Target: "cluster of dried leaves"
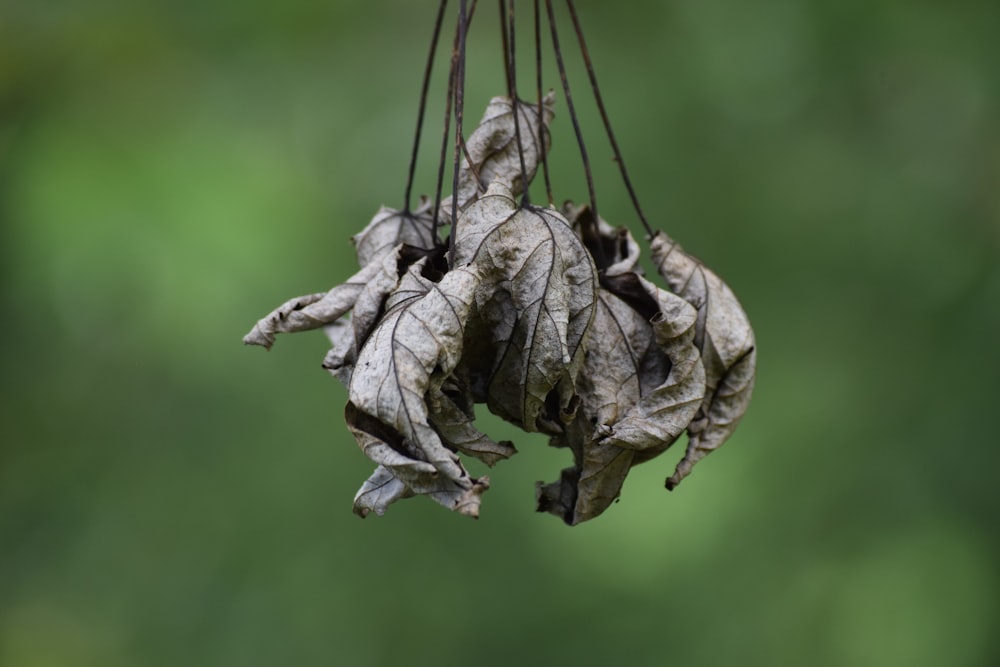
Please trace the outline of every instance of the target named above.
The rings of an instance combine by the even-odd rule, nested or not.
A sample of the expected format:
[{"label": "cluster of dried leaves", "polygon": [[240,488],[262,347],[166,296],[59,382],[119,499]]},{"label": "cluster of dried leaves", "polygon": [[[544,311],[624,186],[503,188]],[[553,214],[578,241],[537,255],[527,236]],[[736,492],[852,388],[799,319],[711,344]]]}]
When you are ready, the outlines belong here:
[{"label": "cluster of dried leaves", "polygon": [[[333,345],[322,365],[349,387],[346,421],[363,452],[378,466],[354,498],[354,512],[382,514],[397,499],[423,494],[459,513],[476,517],[489,478],[470,476],[459,457],[472,456],[491,466],[517,452],[511,442],[496,442],[475,427],[473,406],[478,403],[525,431],[547,433],[553,446],[571,449],[575,461],[555,482],[537,486],[537,506],[573,525],[601,514],[618,496],[629,469],[664,452],[686,429],[689,439],[686,452],[666,484],[670,490],[689,474],[696,462],[727,440],[746,408],[753,388],[755,364],[754,338],[747,317],[727,285],[662,232],[651,238],[652,259],[668,290],[649,282],[639,265],[639,246],[627,229],[610,227],[586,206],[536,207],[519,198],[532,178],[547,147],[553,100],[534,105],[494,97],[479,125],[469,137],[457,187],[451,252],[435,235],[434,206],[427,200],[414,212],[383,208],[354,240],[360,271],[330,291],[292,299],[259,321],[243,342],[271,348],[277,334],[324,327]],[[437,208],[443,219],[453,207],[448,199]]]}]

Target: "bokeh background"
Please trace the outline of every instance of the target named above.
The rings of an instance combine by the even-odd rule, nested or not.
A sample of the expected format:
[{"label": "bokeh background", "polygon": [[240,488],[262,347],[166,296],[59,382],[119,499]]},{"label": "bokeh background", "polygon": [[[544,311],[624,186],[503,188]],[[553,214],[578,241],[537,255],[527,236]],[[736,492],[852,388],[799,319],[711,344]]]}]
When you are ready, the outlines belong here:
[{"label": "bokeh background", "polygon": [[[677,452],[634,470],[619,503],[594,522],[571,529],[533,510],[534,481],[555,479],[568,456],[480,414],[488,433],[517,440],[521,454],[497,468],[478,523],[447,512],[423,498],[399,503],[384,517],[359,520],[350,511],[352,495],[371,470],[341,421],[346,392],[318,367],[327,347],[320,332],[281,338],[271,353],[239,344],[256,319],[290,296],[326,289],[354,271],[349,239],[382,204],[401,206],[421,73],[436,3],[388,1],[3,0],[0,9],[0,660],[2,667],[229,665],[650,665],[983,666],[1000,664],[1000,441],[995,424],[1000,387],[1000,4],[987,2],[768,0],[578,1],[605,96],[641,200],[651,218],[722,274],[739,294],[757,329],[760,365],[756,399],[735,438],[671,495],[661,488]],[[603,215],[640,232],[599,127],[562,8],[564,46],[594,164]],[[491,95],[503,92],[495,3],[481,6],[470,39],[467,115],[470,127]],[[586,198],[583,174],[561,98],[552,160],[558,198]],[[417,188],[431,191],[444,95],[438,68]],[[518,33],[529,61],[530,24]]]}]

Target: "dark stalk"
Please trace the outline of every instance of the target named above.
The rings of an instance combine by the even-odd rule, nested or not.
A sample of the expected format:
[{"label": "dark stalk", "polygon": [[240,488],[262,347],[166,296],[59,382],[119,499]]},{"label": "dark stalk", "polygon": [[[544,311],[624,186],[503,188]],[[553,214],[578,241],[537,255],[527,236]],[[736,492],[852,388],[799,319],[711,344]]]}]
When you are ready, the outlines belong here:
[{"label": "dark stalk", "polygon": [[597,221],[598,213],[597,203],[590,162],[577,115],[561,51],[553,7],[552,0],[545,0],[549,21],[553,46],[563,89],[584,167],[593,218]]},{"label": "dark stalk", "polygon": [[453,44],[449,70],[445,109],[444,127],[441,145],[436,182],[432,228],[432,239],[436,244],[440,214],[441,196],[443,188],[444,172],[449,141],[449,135],[455,90],[457,64],[459,53],[459,34],[461,27],[462,19],[460,15]]},{"label": "dark stalk", "polygon": [[463,132],[464,96],[466,41],[468,28],[467,5],[467,0],[460,0],[458,42],[458,53],[456,73],[456,82],[454,99],[456,124],[455,135],[453,172],[452,205],[451,209],[452,227],[449,242],[449,252],[448,263],[451,268],[454,264],[454,254],[455,240],[457,233],[458,211],[458,186],[460,166],[464,141]]},{"label": "dark stalk", "polygon": [[630,179],[608,116],[598,84],[595,72],[584,37],[583,31],[576,12],[573,0],[566,0],[567,4],[574,27],[598,108],[625,185],[637,214],[647,234],[653,237],[654,233],[642,210]]},{"label": "dark stalk", "polygon": [[404,198],[404,212],[408,214],[411,210],[411,203],[412,189],[426,109],[429,85],[433,69],[433,65],[440,36],[447,0],[441,0],[435,22],[431,43],[423,77],[417,120],[415,137],[411,155]]},{"label": "dark stalk", "polygon": [[534,28],[536,63],[536,83],[537,109],[539,121],[539,136],[542,167],[546,194],[549,205],[553,206],[553,196],[547,159],[546,141],[547,129],[544,123],[543,102],[543,72],[540,1],[534,0]]},{"label": "dark stalk", "polygon": [[510,59],[510,49],[506,0],[498,0],[500,17],[500,24],[502,40],[503,58],[503,67],[506,86],[506,90],[509,92],[512,86],[511,81],[511,74],[509,65]]},{"label": "dark stalk", "polygon": [[515,39],[516,29],[516,24],[514,8],[514,0],[509,0],[508,6],[509,40],[508,75],[509,96],[511,100],[514,117],[515,135],[520,161],[520,165],[523,189],[521,204],[522,208],[528,206],[530,200],[526,165],[523,152],[523,144],[520,126],[520,113],[516,82],[516,43]]}]

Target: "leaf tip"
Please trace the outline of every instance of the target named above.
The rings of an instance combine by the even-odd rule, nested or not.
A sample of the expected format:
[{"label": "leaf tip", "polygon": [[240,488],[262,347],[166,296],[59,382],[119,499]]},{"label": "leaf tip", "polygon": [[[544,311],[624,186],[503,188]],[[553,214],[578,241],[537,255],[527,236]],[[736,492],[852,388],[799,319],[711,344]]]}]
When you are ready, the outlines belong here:
[{"label": "leaf tip", "polygon": [[243,337],[243,344],[249,346],[251,345],[264,347],[268,351],[270,350],[274,342],[274,336],[269,336],[261,332],[259,326],[255,326],[251,331]]}]

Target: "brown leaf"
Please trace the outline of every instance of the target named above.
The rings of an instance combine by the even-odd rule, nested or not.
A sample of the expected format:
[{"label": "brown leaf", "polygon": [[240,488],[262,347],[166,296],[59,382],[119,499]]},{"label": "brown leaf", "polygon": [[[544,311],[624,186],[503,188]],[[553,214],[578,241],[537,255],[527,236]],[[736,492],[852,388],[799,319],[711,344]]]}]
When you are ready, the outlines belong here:
[{"label": "brown leaf", "polygon": [[560,432],[572,416],[576,377],[583,359],[583,338],[593,318],[597,281],[593,261],[564,218],[552,208],[519,207],[504,184],[493,182],[488,191],[460,216],[455,247],[456,264],[477,267],[484,279],[476,294],[476,324],[471,334],[480,347],[468,362],[475,398],[486,401],[491,411],[529,431]]},{"label": "brown leaf", "polygon": [[685,456],[667,482],[667,488],[671,489],[677,486],[699,460],[722,445],[730,436],[745,412],[753,391],[756,360],[754,335],[746,314],[730,288],[718,276],[689,254],[665,234],[659,232],[651,239],[652,259],[658,270],[673,291],[697,308],[698,314],[694,341],[700,350],[706,374],[706,395],[701,408],[689,428],[689,443]]},{"label": "brown leaf", "polygon": [[[464,209],[479,193],[479,183],[484,189],[494,182],[502,183],[516,196],[523,193],[525,185],[523,181],[515,127],[513,106],[509,97],[494,97],[490,102],[481,120],[465,142],[469,160],[463,160],[459,173],[458,196],[459,207]],[[553,117],[554,94],[550,92],[543,100],[540,115],[538,104],[519,101],[517,105],[519,126],[525,166],[529,183],[534,177],[543,154],[549,148],[550,138],[548,127]]]},{"label": "brown leaf", "polygon": [[429,422],[428,394],[434,395],[455,369],[461,357],[464,329],[481,276],[474,267],[455,269],[445,275],[439,283],[434,283],[420,275],[421,266],[415,265],[404,275],[397,292],[411,296],[387,306],[388,310],[361,350],[350,383],[348,417],[349,425],[367,456],[387,469],[416,494],[428,495],[449,508],[471,516],[478,516],[479,496],[488,487],[485,481],[471,478],[454,452],[447,447]]},{"label": "brown leaf", "polygon": [[616,275],[628,272],[643,273],[639,267],[640,247],[626,227],[613,227],[602,218],[595,216],[589,205],[576,205],[571,202],[565,202],[562,212],[595,260],[598,270],[607,275]]}]

